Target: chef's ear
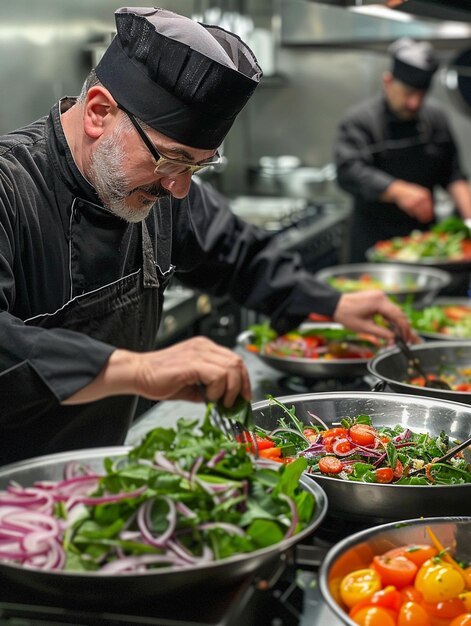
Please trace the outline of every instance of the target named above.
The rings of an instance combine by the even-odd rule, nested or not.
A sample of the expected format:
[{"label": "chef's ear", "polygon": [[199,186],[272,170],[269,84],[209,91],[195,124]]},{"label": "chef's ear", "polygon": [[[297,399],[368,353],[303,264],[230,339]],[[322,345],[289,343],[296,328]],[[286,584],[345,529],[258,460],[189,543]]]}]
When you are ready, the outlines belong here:
[{"label": "chef's ear", "polygon": [[91,139],[96,139],[102,135],[106,129],[115,124],[118,116],[118,109],[115,101],[108,90],[100,85],[95,85],[88,90],[84,105],[83,122],[84,131]]},{"label": "chef's ear", "polygon": [[383,73],[383,85],[386,89],[394,80],[393,76],[391,72],[388,71]]}]

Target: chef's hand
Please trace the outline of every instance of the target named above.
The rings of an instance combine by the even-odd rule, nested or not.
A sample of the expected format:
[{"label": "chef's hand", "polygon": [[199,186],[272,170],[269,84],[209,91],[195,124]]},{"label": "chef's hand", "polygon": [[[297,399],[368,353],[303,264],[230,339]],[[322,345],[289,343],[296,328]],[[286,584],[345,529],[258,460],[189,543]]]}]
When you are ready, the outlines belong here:
[{"label": "chef's hand", "polygon": [[434,216],[433,205],[433,197],[431,191],[424,187],[398,179],[391,183],[381,197],[383,201],[396,203],[405,213],[423,223],[428,223],[432,221]]},{"label": "chef's hand", "polygon": [[[66,400],[63,404],[76,404],[89,402],[113,395],[139,395],[152,400],[180,399],[200,402],[204,399],[215,401],[221,399],[226,407],[231,407],[239,394],[247,400],[251,400],[251,387],[248,373],[242,358],[228,348],[223,347],[204,337],[195,337],[161,350],[139,353],[118,349],[113,352],[105,366],[95,380]],[[202,395],[201,386],[205,391],[205,399]]]},{"label": "chef's hand", "polygon": [[380,315],[388,322],[394,324],[399,330],[403,338],[409,343],[416,343],[420,340],[410,327],[408,319],[401,309],[397,306],[380,290],[371,290],[342,295],[333,316],[334,321],[340,323],[353,331],[373,334],[391,343],[394,339],[394,334],[390,329],[379,325],[373,319],[375,315]]}]

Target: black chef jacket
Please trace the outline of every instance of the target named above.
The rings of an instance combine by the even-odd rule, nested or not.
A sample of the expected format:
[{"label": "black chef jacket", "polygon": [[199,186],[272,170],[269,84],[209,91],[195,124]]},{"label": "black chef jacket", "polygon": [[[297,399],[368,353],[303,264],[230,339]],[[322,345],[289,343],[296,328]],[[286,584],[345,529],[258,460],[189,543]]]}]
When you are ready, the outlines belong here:
[{"label": "black chef jacket", "polygon": [[422,224],[408,215],[395,204],[379,202],[378,198],[396,178],[423,186],[432,191],[436,184],[445,188],[454,181],[467,178],[461,170],[458,152],[446,115],[438,106],[425,101],[415,121],[401,121],[389,108],[383,96],[377,96],[350,109],[340,123],[335,143],[335,160],[337,168],[338,185],[354,197],[354,208],[351,244],[351,261],[360,262],[365,260],[364,252],[379,240],[408,235],[414,229],[430,229],[430,224]]},{"label": "black chef jacket", "polygon": [[[84,333],[69,329],[67,313],[72,304],[76,309],[89,300],[100,306],[99,295],[104,288],[119,286],[141,268],[144,230],[155,262],[157,284],[162,292],[174,270],[183,284],[218,295],[228,293],[240,304],[270,316],[273,324],[282,333],[301,322],[312,309],[329,316],[335,309],[340,294],[316,281],[302,269],[299,257],[279,253],[267,232],[245,223],[230,211],[227,201],[209,185],[193,181],[188,196],[181,200],[166,198],[159,201],[143,224],[127,223],[104,209],[91,186],[76,167],[62,129],[60,111],[73,105],[73,99],[65,99],[53,107],[49,115],[0,139],[0,429],[0,464],[17,459],[69,449],[123,443],[130,421],[129,414],[121,415],[119,401],[110,409],[105,400],[96,403],[96,418],[90,419],[95,403],[72,408],[61,406],[61,402],[94,379],[116,347],[128,347],[121,337],[127,324],[113,328],[107,341],[99,340],[102,322],[98,314],[90,319],[83,314]],[[156,340],[154,336],[139,338],[142,349],[150,349]],[[66,409],[75,411],[73,427],[68,425]],[[87,420],[80,429],[80,409],[87,410]],[[162,306],[160,301],[156,317],[160,317]],[[57,327],[50,320],[61,320]]]}]

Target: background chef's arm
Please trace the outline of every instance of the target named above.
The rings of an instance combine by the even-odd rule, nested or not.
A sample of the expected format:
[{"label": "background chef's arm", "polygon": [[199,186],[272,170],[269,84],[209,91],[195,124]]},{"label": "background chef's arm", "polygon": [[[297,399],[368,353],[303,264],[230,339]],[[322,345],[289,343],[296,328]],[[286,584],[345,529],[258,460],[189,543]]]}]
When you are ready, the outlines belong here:
[{"label": "background chef's arm", "polygon": [[351,194],[357,199],[368,202],[378,201],[387,188],[395,181],[394,177],[375,166],[372,151],[374,147],[374,138],[370,127],[375,122],[364,118],[364,113],[358,115],[347,115],[338,128],[334,148],[334,158],[337,170],[337,182],[342,189]]},{"label": "background chef's arm", "polygon": [[463,219],[471,219],[471,189],[468,180],[456,180],[447,187],[447,190],[452,198],[455,205],[460,214]]}]

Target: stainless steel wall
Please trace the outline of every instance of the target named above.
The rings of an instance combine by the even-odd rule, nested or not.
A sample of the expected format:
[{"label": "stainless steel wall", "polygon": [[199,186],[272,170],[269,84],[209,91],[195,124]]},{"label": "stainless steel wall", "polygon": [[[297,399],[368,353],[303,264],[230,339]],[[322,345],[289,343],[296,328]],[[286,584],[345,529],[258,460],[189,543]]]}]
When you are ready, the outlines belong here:
[{"label": "stainless steel wall", "polygon": [[[245,192],[248,165],[255,166],[262,155],[295,154],[307,165],[320,166],[331,160],[333,139],[338,121],[348,106],[373,93],[378,89],[381,73],[388,66],[385,56],[377,53],[345,49],[327,50],[318,48],[281,46],[276,49],[276,66],[278,77],[266,79],[236,122],[225,143],[225,150],[230,160],[229,165],[218,181],[222,189],[229,193]],[[111,0],[1,0],[0,5],[0,83],[2,90],[0,109],[0,132],[6,132],[29,122],[48,112],[53,103],[63,95],[76,95],[93,62],[93,46],[109,37],[114,28],[113,11],[124,3]],[[437,82],[431,95],[439,100],[449,109],[454,129],[461,147],[466,168],[471,173],[471,119],[454,107],[444,89]],[[240,0],[246,11],[267,28],[273,23],[271,0]],[[206,3],[195,0],[159,0],[160,5],[187,15],[202,8]],[[233,10],[237,2],[218,3]],[[128,6],[141,6],[141,0]]]}]

